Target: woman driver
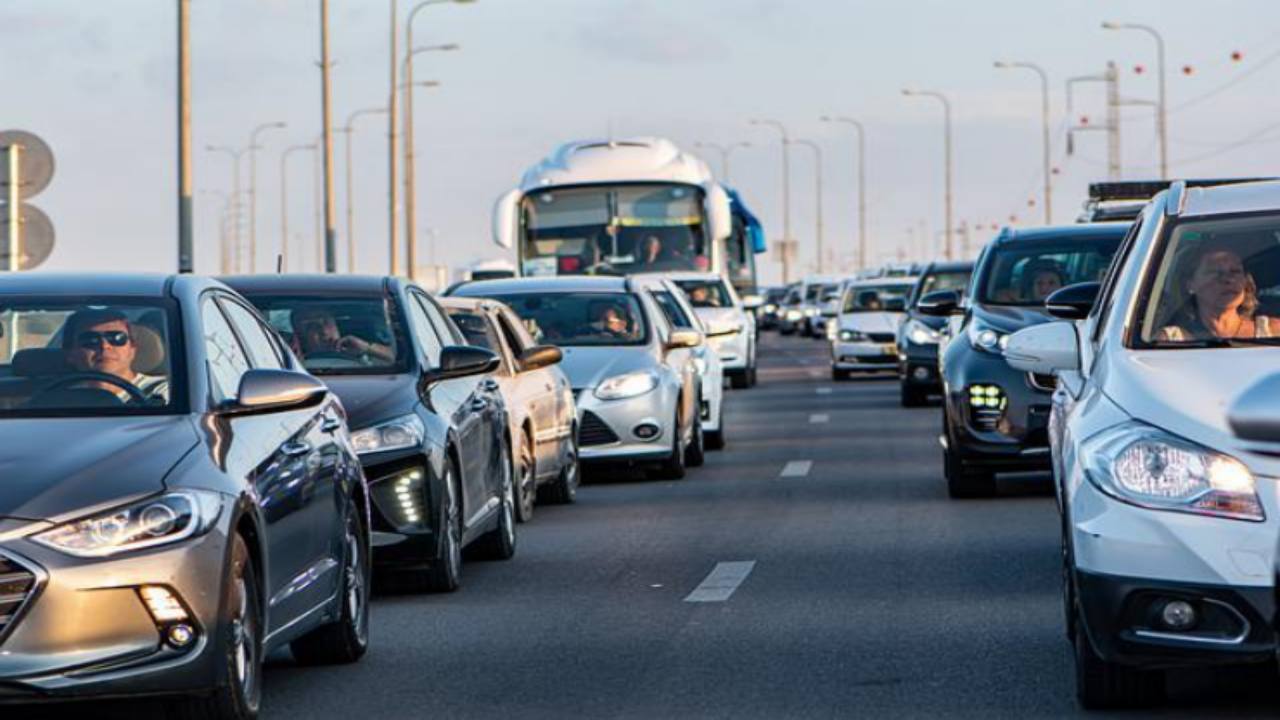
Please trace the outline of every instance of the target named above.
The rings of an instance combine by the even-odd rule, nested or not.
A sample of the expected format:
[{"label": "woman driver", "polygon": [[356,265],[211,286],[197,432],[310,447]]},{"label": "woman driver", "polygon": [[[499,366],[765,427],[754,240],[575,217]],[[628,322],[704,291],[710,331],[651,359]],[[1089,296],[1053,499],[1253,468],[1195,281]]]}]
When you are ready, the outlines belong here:
[{"label": "woman driver", "polygon": [[1245,269],[1240,255],[1231,248],[1221,245],[1208,245],[1195,251],[1186,265],[1191,271],[1185,276],[1184,286],[1188,297],[1172,319],[1172,323],[1159,331],[1156,339],[1174,341],[1220,338],[1268,338],[1280,335],[1280,323],[1269,317],[1256,314],[1258,303],[1256,282]]}]

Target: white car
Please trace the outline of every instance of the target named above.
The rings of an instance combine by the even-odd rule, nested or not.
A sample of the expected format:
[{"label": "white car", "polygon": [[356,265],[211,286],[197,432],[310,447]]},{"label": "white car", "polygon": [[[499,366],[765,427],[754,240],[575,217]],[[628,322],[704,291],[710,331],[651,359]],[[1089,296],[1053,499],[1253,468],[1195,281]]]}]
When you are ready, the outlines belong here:
[{"label": "white car", "polygon": [[[1010,336],[1004,356],[1016,370],[1057,377],[1049,425],[1056,490],[1062,514],[1062,554],[1067,633],[1074,643],[1078,700],[1088,708],[1155,702],[1163,694],[1165,669],[1270,662],[1276,652],[1274,580],[1277,536],[1280,532],[1280,453],[1267,453],[1233,433],[1228,406],[1280,364],[1280,182],[1187,189],[1180,181],[1153,199],[1121,246],[1105,280],[1063,288],[1045,301],[1051,313],[1065,320],[1024,329]],[[1274,396],[1264,400],[1275,418]]]},{"label": "white car", "polygon": [[683,290],[694,310],[706,328],[708,342],[717,353],[732,387],[738,389],[754,386],[757,379],[757,333],[754,320],[731,284],[720,275],[712,273],[670,273],[665,276]]},{"label": "white car", "polygon": [[832,324],[828,326],[827,336],[830,341],[832,378],[837,381],[847,378],[851,372],[860,372],[896,370],[898,361],[896,339],[897,330],[905,315],[905,302],[915,283],[913,277],[855,281],[846,284],[840,300],[840,313]]}]

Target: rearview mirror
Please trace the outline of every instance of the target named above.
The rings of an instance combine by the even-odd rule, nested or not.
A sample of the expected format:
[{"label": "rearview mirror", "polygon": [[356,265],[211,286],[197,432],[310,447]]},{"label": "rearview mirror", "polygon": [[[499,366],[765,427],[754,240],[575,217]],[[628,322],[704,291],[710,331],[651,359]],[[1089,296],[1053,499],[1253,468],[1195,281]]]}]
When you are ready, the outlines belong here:
[{"label": "rearview mirror", "polygon": [[1015,369],[1038,374],[1049,375],[1059,371],[1079,370],[1080,358],[1075,326],[1069,322],[1051,322],[1022,329],[1009,336],[1004,356],[1009,365]]},{"label": "rearview mirror", "polygon": [[494,371],[500,363],[499,357],[488,349],[470,346],[447,346],[442,349],[438,367],[426,370],[422,376],[422,383],[426,385],[445,380],[486,373]]},{"label": "rearview mirror", "polygon": [[1280,444],[1280,406],[1277,402],[1280,398],[1280,373],[1267,377],[1246,389],[1229,408],[1227,418],[1228,422],[1236,436],[1244,440]]},{"label": "rearview mirror", "polygon": [[1059,289],[1048,296],[1045,301],[1045,308],[1050,315],[1066,320],[1079,320],[1088,316],[1096,302],[1101,286],[1099,282],[1086,282],[1072,285]]},{"label": "rearview mirror", "polygon": [[250,414],[308,407],[320,403],[328,391],[327,387],[313,376],[296,371],[276,369],[250,369],[242,375],[235,400],[224,406],[221,411],[228,414]]},{"label": "rearview mirror", "polygon": [[929,316],[947,316],[956,314],[959,309],[961,297],[956,291],[948,290],[930,293],[920,298],[916,307],[921,314]]},{"label": "rearview mirror", "polygon": [[516,236],[518,232],[519,205],[523,195],[520,190],[514,189],[501,196],[496,202],[493,213],[493,240],[498,246],[509,249],[514,247]]},{"label": "rearview mirror", "polygon": [[563,358],[563,354],[560,348],[553,345],[539,345],[528,348],[521,353],[518,359],[521,370],[529,371],[553,365],[560,362]]},{"label": "rearview mirror", "polygon": [[665,346],[667,350],[671,350],[697,347],[703,340],[702,334],[694,330],[677,330],[672,332]]}]

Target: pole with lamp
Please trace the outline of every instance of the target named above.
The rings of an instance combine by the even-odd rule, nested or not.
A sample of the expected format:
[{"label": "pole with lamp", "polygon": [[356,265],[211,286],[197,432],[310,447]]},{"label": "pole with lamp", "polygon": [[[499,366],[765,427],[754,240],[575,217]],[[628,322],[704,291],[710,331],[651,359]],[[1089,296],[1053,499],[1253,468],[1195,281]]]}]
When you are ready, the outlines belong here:
[{"label": "pole with lamp", "polygon": [[953,139],[952,110],[950,101],[944,94],[934,91],[926,91],[910,89],[903,89],[901,93],[905,96],[926,97],[938,100],[942,105],[944,112],[944,166],[945,184],[944,211],[945,235],[944,258],[948,260],[953,259],[954,230],[952,217],[953,211],[953,166],[952,153]]}]

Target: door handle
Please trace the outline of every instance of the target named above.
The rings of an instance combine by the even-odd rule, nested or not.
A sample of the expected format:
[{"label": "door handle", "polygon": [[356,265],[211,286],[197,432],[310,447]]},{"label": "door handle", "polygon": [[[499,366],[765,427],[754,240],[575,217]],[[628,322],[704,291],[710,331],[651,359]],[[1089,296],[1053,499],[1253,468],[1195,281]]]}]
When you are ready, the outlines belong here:
[{"label": "door handle", "polygon": [[321,425],[321,430],[325,433],[331,434],[336,432],[341,429],[342,423],[339,419],[326,416]]},{"label": "door handle", "polygon": [[287,456],[292,457],[308,454],[312,449],[311,444],[304,442],[292,442],[287,442],[280,446],[280,451]]},{"label": "door handle", "polygon": [[495,380],[491,378],[482,381],[481,386],[482,389],[487,392],[497,392],[500,388],[500,384]]}]

